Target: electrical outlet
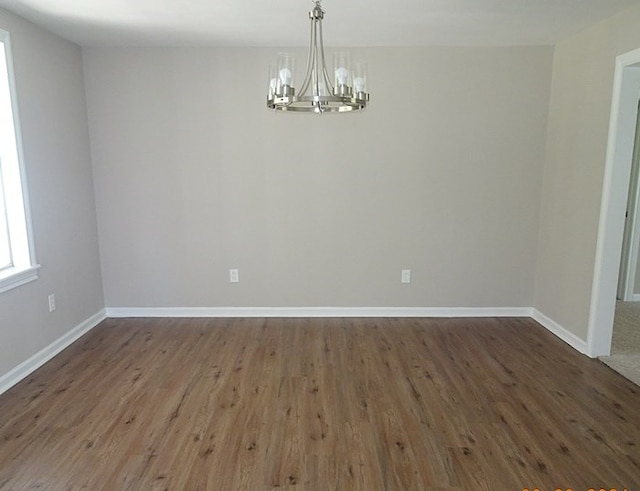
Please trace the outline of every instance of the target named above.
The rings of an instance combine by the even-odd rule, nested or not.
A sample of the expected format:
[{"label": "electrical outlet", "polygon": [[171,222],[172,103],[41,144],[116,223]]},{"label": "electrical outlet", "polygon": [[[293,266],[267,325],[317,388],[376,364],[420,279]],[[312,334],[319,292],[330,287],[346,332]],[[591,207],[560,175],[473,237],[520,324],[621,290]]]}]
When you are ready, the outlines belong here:
[{"label": "electrical outlet", "polygon": [[230,269],[229,272],[229,279],[231,283],[238,283],[239,281],[239,270],[237,269]]},{"label": "electrical outlet", "polygon": [[401,283],[411,283],[411,270],[407,269],[401,271]]},{"label": "electrical outlet", "polygon": [[48,297],[48,300],[49,312],[52,312],[56,310],[55,296],[54,294],[50,294]]}]

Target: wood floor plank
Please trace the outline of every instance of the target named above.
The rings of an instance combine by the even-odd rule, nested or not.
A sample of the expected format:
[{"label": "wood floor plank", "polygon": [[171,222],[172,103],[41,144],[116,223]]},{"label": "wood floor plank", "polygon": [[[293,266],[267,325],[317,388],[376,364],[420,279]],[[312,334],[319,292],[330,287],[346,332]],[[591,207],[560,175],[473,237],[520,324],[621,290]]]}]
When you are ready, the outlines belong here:
[{"label": "wood floor plank", "polygon": [[286,489],[330,490],[459,490],[586,489],[593,488],[640,490],[640,388],[596,360],[581,356],[530,319],[108,319],[37,371],[0,397],[0,489],[123,489],[255,490]]}]

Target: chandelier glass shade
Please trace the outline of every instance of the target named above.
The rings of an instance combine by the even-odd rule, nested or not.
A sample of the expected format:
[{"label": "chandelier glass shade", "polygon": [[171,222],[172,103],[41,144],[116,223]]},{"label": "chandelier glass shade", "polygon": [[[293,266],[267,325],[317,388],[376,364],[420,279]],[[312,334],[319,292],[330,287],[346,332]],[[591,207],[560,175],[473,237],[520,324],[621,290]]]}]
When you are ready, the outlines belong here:
[{"label": "chandelier glass shade", "polygon": [[304,77],[298,91],[294,87],[294,56],[287,53],[279,53],[275,64],[270,67],[267,103],[268,108],[277,111],[311,112],[315,113],[360,111],[366,108],[369,98],[367,90],[366,67],[363,63],[351,63],[349,54],[344,52],[335,52],[333,59],[333,78],[329,74],[325,57],[322,28],[324,13],[318,0],[316,0],[314,9],[309,13],[311,28],[309,49]]}]

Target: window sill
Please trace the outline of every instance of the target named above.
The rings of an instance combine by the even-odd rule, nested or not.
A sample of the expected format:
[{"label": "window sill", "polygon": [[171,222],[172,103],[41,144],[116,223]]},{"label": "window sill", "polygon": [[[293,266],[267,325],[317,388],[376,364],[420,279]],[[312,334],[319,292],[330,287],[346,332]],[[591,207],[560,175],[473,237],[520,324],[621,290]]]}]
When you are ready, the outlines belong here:
[{"label": "window sill", "polygon": [[18,270],[14,268],[1,273],[0,274],[0,294],[30,282],[36,280],[38,277],[38,270],[40,269],[40,265],[35,265],[30,267]]}]

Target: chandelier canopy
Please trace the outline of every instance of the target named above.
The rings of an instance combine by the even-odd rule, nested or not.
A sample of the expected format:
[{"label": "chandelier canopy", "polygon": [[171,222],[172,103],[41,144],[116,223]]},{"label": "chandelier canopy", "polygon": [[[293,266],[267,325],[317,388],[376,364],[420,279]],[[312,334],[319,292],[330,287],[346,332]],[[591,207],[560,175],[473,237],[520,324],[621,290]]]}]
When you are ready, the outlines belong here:
[{"label": "chandelier canopy", "polygon": [[309,13],[311,28],[309,49],[305,74],[298,94],[294,86],[294,56],[287,53],[279,53],[275,65],[270,66],[267,107],[276,111],[314,112],[316,113],[360,111],[366,108],[369,98],[366,83],[366,66],[362,63],[351,64],[349,53],[335,52],[334,57],[333,82],[327,69],[323,42],[322,23],[324,16],[320,0],[316,0],[314,9]]}]

